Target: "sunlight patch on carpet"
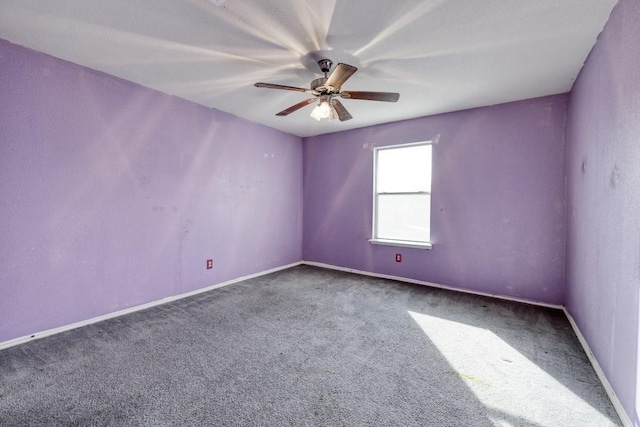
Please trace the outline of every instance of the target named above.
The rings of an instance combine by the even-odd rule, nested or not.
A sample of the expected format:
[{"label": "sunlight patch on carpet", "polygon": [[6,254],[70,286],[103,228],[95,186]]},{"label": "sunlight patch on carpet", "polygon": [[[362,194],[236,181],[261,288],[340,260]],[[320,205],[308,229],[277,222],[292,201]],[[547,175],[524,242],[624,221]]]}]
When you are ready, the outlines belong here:
[{"label": "sunlight patch on carpet", "polygon": [[461,380],[488,409],[494,416],[490,417],[496,426],[522,425],[536,425],[541,420],[556,419],[559,425],[571,425],[571,413],[588,414],[594,425],[603,426],[617,425],[561,383],[490,330],[410,311],[407,311],[451,366],[448,375],[454,375]]}]

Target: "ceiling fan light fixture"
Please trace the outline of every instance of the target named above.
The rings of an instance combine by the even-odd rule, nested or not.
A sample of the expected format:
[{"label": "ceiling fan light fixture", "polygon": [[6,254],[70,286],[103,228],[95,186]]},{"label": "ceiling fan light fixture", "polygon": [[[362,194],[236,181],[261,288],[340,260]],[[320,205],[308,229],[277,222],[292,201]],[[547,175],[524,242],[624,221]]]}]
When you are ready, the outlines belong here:
[{"label": "ceiling fan light fixture", "polygon": [[332,120],[338,117],[334,107],[330,103],[328,99],[321,98],[316,106],[312,111],[310,115],[314,120],[320,121],[324,119]]}]

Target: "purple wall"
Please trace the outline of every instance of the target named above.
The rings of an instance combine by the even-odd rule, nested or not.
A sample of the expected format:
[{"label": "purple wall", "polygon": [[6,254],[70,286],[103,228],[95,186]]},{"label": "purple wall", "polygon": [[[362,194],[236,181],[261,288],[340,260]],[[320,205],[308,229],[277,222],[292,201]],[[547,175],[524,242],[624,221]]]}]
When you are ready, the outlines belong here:
[{"label": "purple wall", "polygon": [[[447,114],[304,139],[304,260],[431,282],[465,289],[562,305],[564,299],[565,249],[565,124],[567,95],[555,96]],[[371,237],[372,210],[372,147],[412,142],[433,138],[440,133],[440,139],[434,150],[432,221],[433,251],[372,245],[366,240]],[[403,253],[403,263],[395,263],[394,253]]]},{"label": "purple wall", "polygon": [[[0,342],[130,307],[302,260],[302,148],[301,139],[8,43],[0,40],[0,319]],[[205,259],[214,258],[214,270],[205,270]]]},{"label": "purple wall", "polygon": [[572,90],[568,119],[568,159],[567,168],[568,184],[567,291],[566,306],[574,318],[629,416],[640,426],[640,418],[633,400],[637,392],[638,292],[640,285],[640,79],[640,3],[636,0],[620,0],[580,74]]}]

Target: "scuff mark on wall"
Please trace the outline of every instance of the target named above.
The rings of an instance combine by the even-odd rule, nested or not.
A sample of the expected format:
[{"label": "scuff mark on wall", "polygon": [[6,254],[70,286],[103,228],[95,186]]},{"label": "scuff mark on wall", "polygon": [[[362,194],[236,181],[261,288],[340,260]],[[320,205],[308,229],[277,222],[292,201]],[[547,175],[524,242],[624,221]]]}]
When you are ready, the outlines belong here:
[{"label": "scuff mark on wall", "polygon": [[611,175],[610,183],[612,187],[616,187],[619,184],[620,180],[620,174],[619,169],[617,165],[614,165]]}]

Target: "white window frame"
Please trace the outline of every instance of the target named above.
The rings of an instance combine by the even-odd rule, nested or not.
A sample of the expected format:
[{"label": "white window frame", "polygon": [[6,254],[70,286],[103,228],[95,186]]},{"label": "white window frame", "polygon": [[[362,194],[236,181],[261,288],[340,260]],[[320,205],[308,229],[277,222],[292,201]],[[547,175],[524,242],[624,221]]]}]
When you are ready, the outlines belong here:
[{"label": "white window frame", "polygon": [[[373,205],[372,238],[368,240],[371,244],[404,247],[408,247],[422,249],[432,249],[432,241],[395,240],[397,239],[383,239],[377,237],[378,207],[378,196],[381,194],[404,194],[408,195],[413,194],[420,195],[427,194],[431,196],[431,188],[427,191],[414,191],[387,193],[380,193],[377,191],[378,173],[378,155],[379,151],[405,148],[409,147],[427,145],[434,145],[433,140],[424,141],[380,147],[374,147],[373,154]],[[432,152],[432,163],[430,172],[432,175],[433,167],[433,150]],[[431,220],[429,220],[429,234],[431,234]],[[431,202],[430,207],[431,210]]]}]

